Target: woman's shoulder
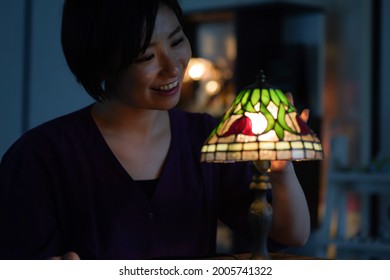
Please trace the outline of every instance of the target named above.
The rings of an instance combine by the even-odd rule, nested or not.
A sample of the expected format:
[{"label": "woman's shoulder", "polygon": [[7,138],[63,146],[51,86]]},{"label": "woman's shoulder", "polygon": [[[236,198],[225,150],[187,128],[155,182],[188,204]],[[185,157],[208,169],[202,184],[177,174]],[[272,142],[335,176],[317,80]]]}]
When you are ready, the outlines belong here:
[{"label": "woman's shoulder", "polygon": [[75,129],[79,129],[86,125],[91,123],[92,118],[91,113],[91,109],[92,105],[88,105],[88,106],[55,118],[39,125],[33,128],[26,133],[27,134],[41,133],[47,131],[68,129],[72,128]]},{"label": "woman's shoulder", "polygon": [[90,115],[91,105],[78,110],[58,117],[41,124],[27,131],[18,138],[11,146],[4,155],[5,156],[12,152],[20,152],[35,151],[41,149],[47,149],[55,145],[58,146],[66,139],[70,140],[71,139],[80,138],[87,125],[90,125]]}]

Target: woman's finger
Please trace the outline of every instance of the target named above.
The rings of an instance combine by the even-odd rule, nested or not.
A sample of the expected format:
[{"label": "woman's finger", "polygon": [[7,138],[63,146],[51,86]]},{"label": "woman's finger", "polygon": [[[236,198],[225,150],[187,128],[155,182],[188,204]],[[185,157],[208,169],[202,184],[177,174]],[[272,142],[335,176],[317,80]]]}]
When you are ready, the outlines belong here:
[{"label": "woman's finger", "polygon": [[48,259],[50,260],[80,260],[80,258],[78,254],[74,252],[69,252],[61,256],[55,256]]},{"label": "woman's finger", "polygon": [[305,109],[301,112],[300,117],[304,122],[307,122],[309,118],[310,112],[310,110],[309,109]]},{"label": "woman's finger", "polygon": [[[300,117],[304,122],[307,122],[309,118],[310,111],[309,109],[305,109],[301,112]],[[292,105],[294,105],[294,101],[293,96],[291,92],[288,92],[285,94],[287,98]]]},{"label": "woman's finger", "polygon": [[288,92],[285,94],[287,98],[292,105],[294,105],[294,103],[293,96],[291,92]]},{"label": "woman's finger", "polygon": [[80,258],[78,254],[74,252],[70,252],[66,254],[63,257],[64,260],[80,260]]}]

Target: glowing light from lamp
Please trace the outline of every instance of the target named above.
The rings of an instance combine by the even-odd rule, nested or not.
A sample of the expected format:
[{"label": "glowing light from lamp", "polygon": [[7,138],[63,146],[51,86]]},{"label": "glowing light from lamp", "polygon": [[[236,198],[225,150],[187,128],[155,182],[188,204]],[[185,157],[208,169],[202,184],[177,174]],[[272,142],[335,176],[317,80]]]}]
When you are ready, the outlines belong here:
[{"label": "glowing light from lamp", "polygon": [[252,121],[252,131],[253,133],[258,135],[262,134],[265,130],[267,126],[267,121],[264,115],[263,114],[253,113],[248,113],[244,114]]}]

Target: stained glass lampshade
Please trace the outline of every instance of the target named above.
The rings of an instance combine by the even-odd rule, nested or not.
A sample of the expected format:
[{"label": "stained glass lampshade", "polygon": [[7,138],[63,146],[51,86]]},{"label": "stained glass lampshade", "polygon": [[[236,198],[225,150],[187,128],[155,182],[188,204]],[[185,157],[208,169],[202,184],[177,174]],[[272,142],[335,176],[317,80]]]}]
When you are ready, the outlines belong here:
[{"label": "stained glass lampshade", "polygon": [[273,210],[267,199],[267,193],[273,187],[269,176],[271,160],[318,160],[323,158],[323,150],[319,139],[306,123],[300,117],[297,111],[285,95],[279,88],[272,86],[266,82],[263,72],[261,71],[255,83],[240,91],[221,121],[206,140],[201,150],[201,161],[208,162],[225,162],[252,161],[258,172],[254,177],[249,187],[254,193],[254,199],[249,209],[249,219],[253,232],[253,238],[252,259],[268,259],[267,240],[272,221]]},{"label": "stained glass lampshade", "polygon": [[296,110],[281,90],[268,84],[265,80],[265,76],[261,75],[256,83],[240,91],[227,112],[226,112],[218,126],[214,129],[201,150],[201,160],[208,162],[227,162],[261,160],[306,160],[323,159],[323,154],[322,145],[315,134],[299,116]]}]

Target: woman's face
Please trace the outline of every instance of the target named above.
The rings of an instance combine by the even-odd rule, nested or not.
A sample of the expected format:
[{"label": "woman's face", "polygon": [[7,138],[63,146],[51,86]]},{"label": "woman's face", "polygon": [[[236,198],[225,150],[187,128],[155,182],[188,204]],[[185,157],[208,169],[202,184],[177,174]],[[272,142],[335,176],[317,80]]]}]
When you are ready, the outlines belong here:
[{"label": "woman's face", "polygon": [[112,98],[129,106],[139,109],[167,110],[172,108],[178,103],[180,96],[180,92],[185,71],[189,60],[191,56],[191,49],[188,41],[174,12],[169,8],[162,4],[158,11],[155,23],[153,34],[149,45],[145,52],[138,57],[113,83],[113,87]]}]

